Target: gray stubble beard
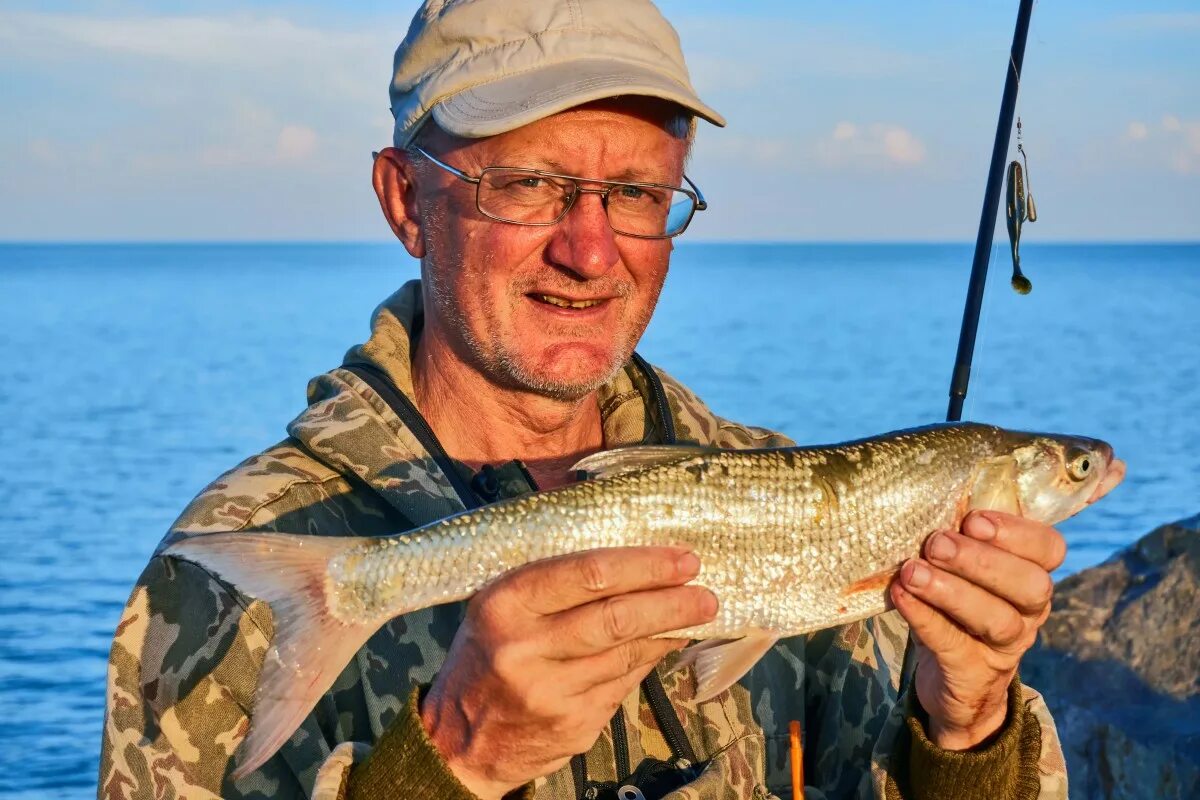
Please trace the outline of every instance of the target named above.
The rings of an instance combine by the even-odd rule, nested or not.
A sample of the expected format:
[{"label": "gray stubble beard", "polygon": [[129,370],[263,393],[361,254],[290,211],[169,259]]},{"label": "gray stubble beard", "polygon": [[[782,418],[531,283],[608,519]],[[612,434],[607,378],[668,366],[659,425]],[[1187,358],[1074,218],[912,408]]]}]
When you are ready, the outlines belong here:
[{"label": "gray stubble beard", "polygon": [[[492,381],[506,388],[528,392],[559,401],[577,401],[591,394],[610,381],[620,372],[649,321],[648,313],[631,329],[626,331],[618,345],[613,363],[601,374],[586,382],[573,382],[557,380],[530,371],[502,341],[488,343],[481,340],[467,323],[466,317],[454,299],[451,289],[435,277],[436,270],[426,270],[427,295],[447,332],[458,339],[471,365]],[[453,350],[460,351],[460,347],[451,346]]]},{"label": "gray stubble beard", "polygon": [[[601,374],[586,382],[572,382],[556,380],[531,372],[503,342],[486,342],[477,337],[455,299],[452,288],[437,277],[439,270],[423,263],[422,273],[429,302],[447,333],[459,341],[450,343],[454,351],[463,352],[471,366],[495,383],[509,389],[528,392],[559,401],[577,401],[591,394],[610,381],[621,371],[645,329],[656,305],[661,285],[657,288],[653,302],[624,334],[616,349],[615,361]],[[627,288],[622,295],[627,297],[630,292]]]}]

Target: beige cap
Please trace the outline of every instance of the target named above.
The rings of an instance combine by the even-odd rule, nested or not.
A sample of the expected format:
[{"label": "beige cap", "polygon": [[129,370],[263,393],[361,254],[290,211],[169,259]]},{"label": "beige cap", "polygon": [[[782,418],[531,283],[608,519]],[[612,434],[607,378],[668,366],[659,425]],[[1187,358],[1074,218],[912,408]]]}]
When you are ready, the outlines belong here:
[{"label": "beige cap", "polygon": [[407,35],[396,51],[390,94],[395,123],[393,140],[396,147],[406,147],[430,113],[442,129],[462,137],[482,137],[505,132],[583,103],[619,95],[645,95],[672,101],[714,124],[724,126],[724,118],[700,100],[692,87],[676,31],[649,0],[426,0],[414,17]]}]

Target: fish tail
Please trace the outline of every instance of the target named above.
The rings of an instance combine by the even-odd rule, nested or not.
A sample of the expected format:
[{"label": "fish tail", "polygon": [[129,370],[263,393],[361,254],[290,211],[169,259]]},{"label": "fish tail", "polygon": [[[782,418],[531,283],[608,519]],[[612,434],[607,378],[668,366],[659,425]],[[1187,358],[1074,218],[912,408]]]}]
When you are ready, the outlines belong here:
[{"label": "fish tail", "polygon": [[196,535],[164,549],[164,554],[197,564],[245,594],[266,601],[272,610],[274,632],[259,675],[247,737],[241,744],[235,780],[260,767],[286,742],[360,648],[385,620],[344,620],[334,615],[328,592],[331,583],[328,572],[330,558],[371,540],[363,538],[250,533]]}]

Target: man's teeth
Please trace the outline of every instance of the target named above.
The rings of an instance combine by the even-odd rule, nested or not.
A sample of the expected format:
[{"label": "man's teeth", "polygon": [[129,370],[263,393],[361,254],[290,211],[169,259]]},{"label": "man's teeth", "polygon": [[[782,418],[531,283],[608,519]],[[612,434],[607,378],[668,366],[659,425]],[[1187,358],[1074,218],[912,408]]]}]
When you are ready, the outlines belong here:
[{"label": "man's teeth", "polygon": [[534,296],[541,301],[558,307],[580,309],[589,308],[600,304],[601,300],[586,300],[574,301],[543,294],[538,294]]}]

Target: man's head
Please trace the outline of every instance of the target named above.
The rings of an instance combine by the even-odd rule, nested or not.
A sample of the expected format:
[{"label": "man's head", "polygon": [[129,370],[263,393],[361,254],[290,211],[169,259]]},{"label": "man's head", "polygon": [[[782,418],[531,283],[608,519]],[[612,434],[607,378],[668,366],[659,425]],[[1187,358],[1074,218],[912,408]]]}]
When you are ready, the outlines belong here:
[{"label": "man's head", "polygon": [[[624,214],[642,190],[604,182],[647,183],[687,188],[682,174],[694,115],[723,123],[692,91],[674,31],[647,0],[462,0],[424,4],[397,53],[392,91],[396,148],[385,150],[376,163],[375,186],[388,221],[411,254],[421,259],[428,336],[437,337],[461,360],[495,384],[564,399],[582,397],[609,379],[626,361],[649,320],[666,275],[671,239],[627,235],[644,229]],[[518,167],[594,180],[554,182],[579,189],[565,215],[551,224],[524,225],[496,220],[518,216],[496,206],[495,184],[476,180],[493,167]],[[518,184],[526,191],[549,185],[533,175]],[[691,195],[675,192],[680,212],[691,211]]]}]

